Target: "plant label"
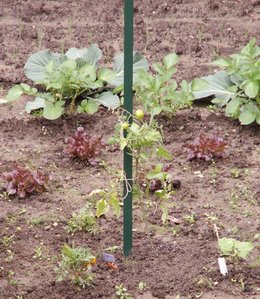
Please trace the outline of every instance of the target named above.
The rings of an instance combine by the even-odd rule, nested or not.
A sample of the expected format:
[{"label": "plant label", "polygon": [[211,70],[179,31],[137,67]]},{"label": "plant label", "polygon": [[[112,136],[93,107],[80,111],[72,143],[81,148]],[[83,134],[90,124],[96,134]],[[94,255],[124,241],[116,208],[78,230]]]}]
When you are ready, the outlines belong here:
[{"label": "plant label", "polygon": [[222,258],[218,258],[218,262],[221,274],[225,276],[227,273],[228,275],[228,271],[225,259],[224,257],[220,257]]}]

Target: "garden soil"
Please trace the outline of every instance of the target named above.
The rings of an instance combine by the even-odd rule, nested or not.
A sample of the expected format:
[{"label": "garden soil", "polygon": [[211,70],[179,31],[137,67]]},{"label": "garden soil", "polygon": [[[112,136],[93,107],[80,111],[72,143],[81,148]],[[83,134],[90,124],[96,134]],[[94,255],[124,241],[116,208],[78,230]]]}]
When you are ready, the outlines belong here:
[{"label": "garden soil", "polygon": [[[222,111],[209,109],[201,104],[179,112],[171,118],[161,117],[157,120],[164,128],[164,142],[174,158],[171,164],[171,173],[181,184],[172,197],[172,204],[167,225],[162,225],[160,211],[150,211],[148,229],[139,210],[134,204],[134,230],[132,255],[126,259],[122,253],[122,216],[118,219],[108,216],[98,220],[101,230],[94,235],[78,231],[73,235],[67,233],[65,227],[72,214],[83,207],[89,193],[94,189],[109,188],[111,174],[101,165],[91,167],[69,159],[64,153],[65,138],[73,134],[78,126],[83,126],[90,134],[102,135],[106,141],[113,133],[116,120],[115,114],[102,108],[96,115],[65,116],[53,122],[20,113],[27,98],[16,103],[0,106],[0,173],[10,172],[17,164],[49,173],[51,178],[47,192],[24,199],[7,199],[2,191],[0,197],[0,299],[78,299],[113,298],[116,285],[123,284],[134,298],[146,299],[195,298],[209,299],[260,298],[259,245],[255,247],[251,256],[234,268],[228,260],[229,274],[225,277],[220,274],[217,261],[220,254],[217,244],[216,230],[212,224],[214,218],[219,235],[259,243],[260,165],[260,131],[257,125],[242,127],[238,122],[226,118]],[[209,62],[221,55],[227,55],[238,51],[254,36],[259,40],[260,12],[258,0],[232,1],[203,0],[194,2],[186,0],[158,1],[135,1],[135,48],[153,62],[174,51],[181,57],[176,79],[190,79],[213,72]],[[123,1],[70,1],[0,0],[0,98],[5,96],[8,88],[15,83],[28,82],[23,72],[23,66],[31,53],[46,48],[59,52],[72,47],[86,47],[92,43],[97,43],[103,51],[103,63],[109,65],[114,55],[123,49]],[[88,247],[98,256],[107,247],[118,246],[119,250],[115,253],[118,269],[109,268],[99,257],[93,269],[94,283],[82,290],[68,281],[57,282],[55,269],[60,259],[62,246],[66,243]],[[228,145],[224,158],[212,162],[188,161],[182,145],[195,139],[201,132],[222,136]],[[122,168],[122,155],[118,149],[107,145],[101,158],[114,168]],[[41,248],[42,255],[36,255],[36,248]],[[194,215],[195,221],[188,221],[190,215]],[[138,288],[139,283],[145,283],[145,288]]]}]

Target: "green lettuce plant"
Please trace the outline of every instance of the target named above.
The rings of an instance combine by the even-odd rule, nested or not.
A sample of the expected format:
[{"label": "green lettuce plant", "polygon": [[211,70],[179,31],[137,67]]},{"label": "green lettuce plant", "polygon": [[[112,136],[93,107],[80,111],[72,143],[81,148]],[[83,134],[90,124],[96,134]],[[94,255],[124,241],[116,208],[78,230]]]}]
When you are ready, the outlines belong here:
[{"label": "green lettuce plant", "polygon": [[[120,104],[120,99],[118,95],[113,93],[113,88],[123,86],[124,67],[123,53],[114,58],[114,69],[100,67],[99,63],[102,57],[102,52],[95,43],[88,48],[84,48],[80,49],[74,48],[69,49],[65,54],[59,53],[53,53],[48,50],[43,50],[33,54],[29,57],[24,67],[25,75],[37,85],[41,86],[40,90],[23,83],[12,87],[7,94],[7,100],[12,101],[18,99],[23,93],[35,97],[34,101],[28,101],[25,107],[25,111],[29,113],[38,109],[43,109],[43,116],[48,119],[53,120],[58,118],[66,111],[73,113],[77,110],[79,112],[85,112],[91,114],[95,113],[100,105],[113,109],[117,108]],[[147,68],[147,60],[141,55],[134,52],[134,79],[136,79],[136,73],[138,69]]]},{"label": "green lettuce plant", "polygon": [[205,83],[200,90],[194,93],[196,99],[198,99],[214,95],[216,97],[211,101],[219,107],[225,107],[225,114],[229,117],[239,120],[241,124],[246,125],[250,124],[254,122],[260,124],[260,47],[256,44],[256,40],[254,37],[241,51],[240,53],[232,54],[227,57],[218,59],[211,64],[219,67],[225,70],[203,78]]}]

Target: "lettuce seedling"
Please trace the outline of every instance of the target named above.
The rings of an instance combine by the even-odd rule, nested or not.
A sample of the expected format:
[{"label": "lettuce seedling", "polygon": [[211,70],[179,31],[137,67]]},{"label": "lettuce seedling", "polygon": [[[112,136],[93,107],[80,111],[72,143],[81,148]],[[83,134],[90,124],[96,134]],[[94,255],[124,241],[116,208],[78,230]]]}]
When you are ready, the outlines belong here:
[{"label": "lettuce seedling", "polygon": [[84,128],[82,127],[78,127],[76,132],[75,132],[74,136],[67,138],[66,143],[67,143],[67,147],[65,151],[68,155],[74,158],[76,158],[85,162],[86,162],[91,165],[96,165],[98,161],[97,158],[101,153],[105,145],[103,141],[102,142],[102,137],[91,136],[85,132]]},{"label": "lettuce seedling", "polygon": [[10,173],[5,175],[1,175],[0,178],[5,181],[7,182],[5,189],[7,191],[8,195],[18,195],[19,198],[24,198],[28,194],[36,193],[40,193],[46,191],[46,185],[48,181],[48,176],[40,171],[38,171],[34,173],[27,169],[18,166]]},{"label": "lettuce seedling", "polygon": [[188,155],[188,159],[191,160],[196,158],[201,159],[205,159],[203,160],[209,161],[213,158],[219,158],[223,157],[223,154],[227,144],[223,139],[214,135],[208,135],[202,134],[191,143],[187,144],[184,145],[184,150]]}]

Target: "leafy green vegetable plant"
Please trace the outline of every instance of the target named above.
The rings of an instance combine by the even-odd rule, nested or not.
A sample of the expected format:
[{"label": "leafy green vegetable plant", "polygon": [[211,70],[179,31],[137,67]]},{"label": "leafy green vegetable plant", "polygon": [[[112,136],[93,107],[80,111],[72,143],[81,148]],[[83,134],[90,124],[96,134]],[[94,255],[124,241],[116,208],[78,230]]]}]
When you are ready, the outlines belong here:
[{"label": "leafy green vegetable plant", "polygon": [[227,116],[239,120],[241,124],[246,125],[256,122],[260,125],[260,47],[256,44],[256,40],[254,37],[241,51],[240,53],[233,54],[228,57],[219,59],[213,62],[212,64],[226,70],[215,73],[216,74],[205,77],[204,76],[205,82],[204,86],[200,86],[200,90],[195,92],[195,98],[197,99],[214,95],[216,97],[211,101],[220,107],[225,107],[225,112]]},{"label": "leafy green vegetable plant", "polygon": [[[122,86],[124,72],[123,67],[124,63],[122,53],[114,58],[115,65],[114,70],[107,68],[101,68],[98,64],[102,57],[102,52],[95,43],[88,48],[84,48],[80,49],[74,48],[69,49],[65,54],[59,53],[53,53],[48,50],[43,50],[33,54],[28,59],[24,68],[26,76],[36,84],[42,86],[45,91],[42,92],[35,88],[23,83],[12,87],[7,94],[7,100],[11,101],[17,99],[23,94],[35,96],[34,101],[28,101],[24,110],[29,113],[34,110],[43,109],[43,116],[48,119],[53,120],[58,118],[67,110],[72,114],[76,109],[76,102],[80,102],[77,108],[78,112],[85,112],[91,114],[95,113],[100,105],[113,109],[117,108],[120,104],[120,100],[118,96],[112,92],[112,88]],[[137,69],[147,68],[147,63],[143,56],[134,52],[134,64],[133,68],[135,74]]]},{"label": "leafy green vegetable plant", "polygon": [[84,288],[92,282],[93,278],[91,272],[93,266],[96,262],[96,257],[89,251],[91,250],[81,247],[70,247],[69,245],[65,244],[62,249],[62,255],[61,260],[56,271],[58,275],[57,281],[63,281],[64,279],[68,279]]},{"label": "leafy green vegetable plant", "polygon": [[185,80],[181,81],[179,89],[177,82],[172,77],[176,72],[176,65],[179,60],[179,58],[174,52],[164,57],[161,63],[153,63],[151,73],[147,70],[140,70],[138,79],[134,85],[135,95],[138,103],[142,104],[146,112],[147,113],[153,116],[157,115],[161,113],[171,114],[182,108],[189,107],[192,103],[194,98],[193,95],[193,90],[196,90],[201,80],[197,79],[190,83]]},{"label": "leafy green vegetable plant", "polygon": [[224,255],[230,257],[232,261],[234,266],[242,259],[246,259],[254,248],[254,245],[250,242],[242,242],[232,238],[228,238],[224,237],[218,239],[218,244],[219,248],[223,254]]}]

